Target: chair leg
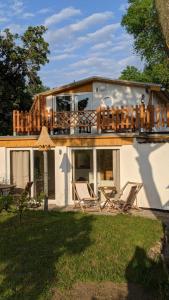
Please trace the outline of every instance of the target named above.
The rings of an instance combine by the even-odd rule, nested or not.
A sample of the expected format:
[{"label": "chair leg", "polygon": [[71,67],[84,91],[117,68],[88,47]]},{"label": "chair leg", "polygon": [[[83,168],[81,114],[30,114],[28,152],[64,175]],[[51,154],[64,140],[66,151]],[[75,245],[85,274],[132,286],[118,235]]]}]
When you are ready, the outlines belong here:
[{"label": "chair leg", "polygon": [[80,201],[79,205],[80,203],[80,207],[83,213],[85,211],[83,206]]},{"label": "chair leg", "polygon": [[101,204],[100,206],[100,201],[98,199],[98,206],[100,213],[102,211]]}]

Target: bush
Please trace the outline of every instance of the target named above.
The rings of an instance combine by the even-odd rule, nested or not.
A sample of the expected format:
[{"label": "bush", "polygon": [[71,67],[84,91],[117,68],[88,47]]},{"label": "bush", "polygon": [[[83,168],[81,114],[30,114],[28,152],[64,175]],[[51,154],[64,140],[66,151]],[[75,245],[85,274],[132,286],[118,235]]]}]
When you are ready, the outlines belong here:
[{"label": "bush", "polygon": [[34,198],[33,199],[31,198],[29,202],[29,207],[31,208],[35,208],[40,207],[44,200],[45,194],[42,192],[39,194]]},{"label": "bush", "polygon": [[20,219],[20,223],[21,223],[23,214],[24,211],[29,209],[32,208],[36,208],[40,206],[43,201],[44,197],[44,193],[40,193],[36,198],[30,198],[27,194],[23,193],[21,195],[17,197],[15,202],[16,208],[18,214]]},{"label": "bush", "polygon": [[2,195],[4,196],[0,196],[0,213],[3,209],[7,211],[10,209],[10,208],[13,202],[13,198],[12,195]]}]

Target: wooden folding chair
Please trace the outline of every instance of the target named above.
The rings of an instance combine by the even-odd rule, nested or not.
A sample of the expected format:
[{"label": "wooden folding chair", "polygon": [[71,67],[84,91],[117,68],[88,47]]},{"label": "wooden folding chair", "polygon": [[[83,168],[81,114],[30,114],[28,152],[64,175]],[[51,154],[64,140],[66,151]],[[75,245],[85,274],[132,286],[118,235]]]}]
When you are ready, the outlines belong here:
[{"label": "wooden folding chair", "polygon": [[[110,193],[111,194],[107,193],[108,187],[104,188],[100,188],[100,190],[103,194],[106,200],[104,206],[108,205],[111,210],[111,208],[116,209],[125,212],[129,211],[130,209],[134,207],[134,203],[137,199],[137,196],[139,192],[143,185],[142,183],[132,182],[128,181],[123,187],[118,194],[112,192]],[[136,202],[136,207],[138,208]]]},{"label": "wooden folding chair", "polygon": [[13,197],[17,199],[19,197],[26,196],[24,197],[29,197],[30,200],[31,196],[31,188],[33,184],[33,182],[27,182],[27,183],[24,189],[18,188],[14,188],[11,194],[13,195]]},{"label": "wooden folding chair", "polygon": [[84,209],[88,207],[95,206],[99,208],[100,211],[99,199],[100,198],[96,196],[91,187],[89,183],[90,182],[82,181],[77,181],[72,183],[73,188],[73,192],[74,208],[78,204],[83,212],[84,212]]}]

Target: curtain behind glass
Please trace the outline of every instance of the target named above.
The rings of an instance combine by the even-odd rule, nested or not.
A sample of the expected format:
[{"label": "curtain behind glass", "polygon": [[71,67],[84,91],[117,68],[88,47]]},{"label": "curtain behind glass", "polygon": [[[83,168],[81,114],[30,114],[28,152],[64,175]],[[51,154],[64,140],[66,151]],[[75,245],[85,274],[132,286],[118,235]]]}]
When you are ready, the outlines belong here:
[{"label": "curtain behind glass", "polygon": [[29,151],[11,151],[11,183],[16,185],[19,188],[25,188],[25,187],[28,181],[29,183],[30,177],[30,160]]}]

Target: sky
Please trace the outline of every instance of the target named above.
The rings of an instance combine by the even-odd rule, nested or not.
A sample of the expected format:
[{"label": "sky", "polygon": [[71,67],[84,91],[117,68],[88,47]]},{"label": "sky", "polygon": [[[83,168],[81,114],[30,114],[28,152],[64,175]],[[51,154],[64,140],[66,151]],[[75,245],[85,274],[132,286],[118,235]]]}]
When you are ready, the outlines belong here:
[{"label": "sky", "polygon": [[51,88],[77,80],[95,75],[108,77],[116,79],[127,65],[133,65],[139,68],[143,67],[139,57],[134,53],[133,46],[133,40],[132,36],[128,35],[120,23],[123,15],[127,7],[127,0],[46,0],[0,0],[0,30],[10,28],[12,32],[22,34],[28,26],[45,25],[48,29],[44,37],[49,44],[50,53],[49,56],[49,63],[41,68],[40,74],[43,84]]}]

